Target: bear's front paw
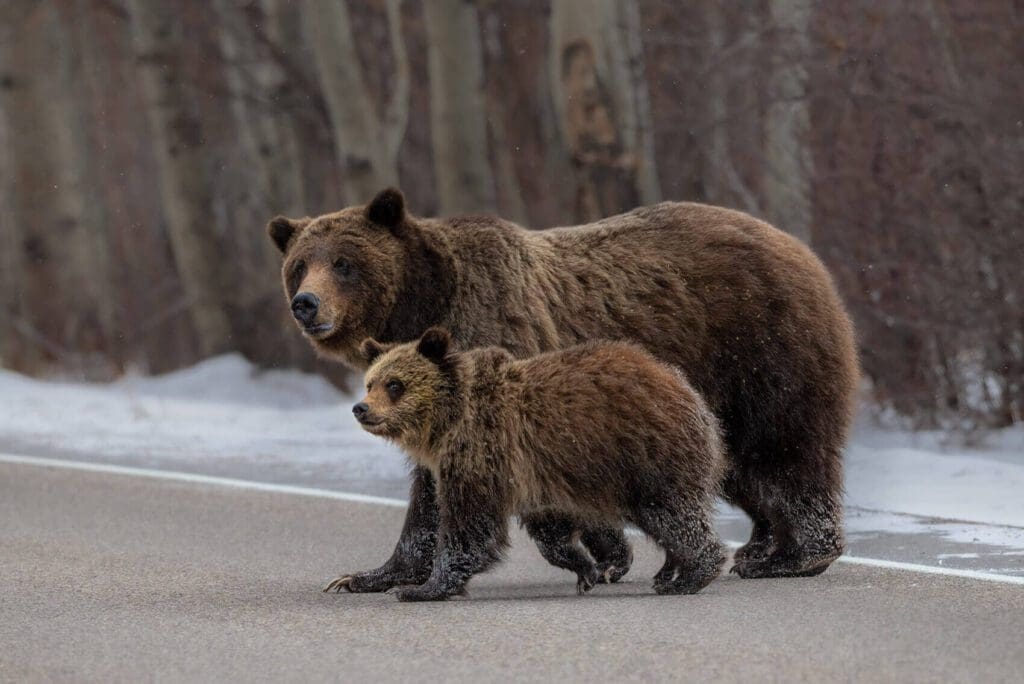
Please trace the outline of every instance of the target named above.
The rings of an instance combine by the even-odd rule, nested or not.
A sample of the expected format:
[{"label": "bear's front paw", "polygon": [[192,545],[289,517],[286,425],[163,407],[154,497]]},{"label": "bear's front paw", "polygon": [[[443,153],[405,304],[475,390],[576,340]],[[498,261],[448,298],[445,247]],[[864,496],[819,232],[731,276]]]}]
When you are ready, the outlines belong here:
[{"label": "bear's front paw", "polygon": [[451,590],[433,581],[429,581],[417,586],[407,586],[399,588],[396,592],[397,597],[399,601],[407,602],[420,601],[438,601],[445,600],[455,595],[461,595],[465,593],[464,589]]},{"label": "bear's front paw", "polygon": [[343,575],[330,582],[322,591],[327,592],[339,592],[343,590],[355,593],[376,593],[383,592],[400,585],[415,584],[422,579],[411,572],[400,572],[378,569],[369,571]]}]

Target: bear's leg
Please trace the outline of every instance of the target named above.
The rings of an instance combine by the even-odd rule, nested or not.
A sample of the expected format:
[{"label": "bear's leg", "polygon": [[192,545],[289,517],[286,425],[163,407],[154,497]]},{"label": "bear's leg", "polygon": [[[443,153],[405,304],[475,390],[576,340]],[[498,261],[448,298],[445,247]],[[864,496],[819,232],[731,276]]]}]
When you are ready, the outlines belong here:
[{"label": "bear's leg", "polygon": [[658,594],[693,594],[706,586],[719,574],[726,559],[725,548],[720,542],[713,528],[708,512],[702,506],[677,500],[666,500],[659,505],[646,501],[637,516],[637,524],[666,551],[666,563],[654,578],[653,587]]},{"label": "bear's leg", "polygon": [[582,594],[589,591],[600,580],[600,574],[594,563],[579,544],[577,538],[577,527],[574,520],[567,516],[545,512],[523,514],[521,521],[528,533],[534,540],[542,556],[551,564],[575,573],[577,577],[577,594]]},{"label": "bear's leg", "polygon": [[750,538],[746,544],[737,549],[734,553],[734,561],[738,563],[745,560],[763,558],[771,552],[774,542],[771,522],[767,515],[763,512],[755,500],[745,494],[739,484],[735,470],[727,478],[723,486],[724,496],[728,502],[742,509],[751,519],[753,526]]},{"label": "bear's leg", "polygon": [[769,555],[762,558],[748,558],[736,563],[731,571],[745,578],[814,576],[822,572],[845,550],[842,529],[842,510],[838,484],[830,486],[819,478],[805,478],[767,480],[761,487],[766,502],[773,502],[770,513],[773,524],[774,547]]},{"label": "bear's leg", "polygon": [[418,467],[413,470],[409,505],[400,538],[392,555],[384,565],[373,570],[342,575],[323,588],[325,592],[346,590],[350,592],[383,592],[396,586],[422,583],[429,577],[434,557],[437,536],[438,518],[436,487],[433,476],[428,469]]},{"label": "bear's leg", "polygon": [[744,509],[751,517],[753,522],[753,527],[750,538],[747,543],[737,549],[734,553],[734,562],[764,558],[770,554],[774,545],[774,540],[771,523],[767,519],[755,516],[751,512]]},{"label": "bear's leg", "polygon": [[500,492],[491,491],[486,483],[481,483],[464,474],[442,474],[439,501],[440,516],[439,543],[429,578],[418,586],[408,586],[398,589],[398,598],[402,601],[442,600],[463,593],[466,584],[472,576],[485,570],[499,560],[508,543],[508,515],[500,498]]},{"label": "bear's leg", "polygon": [[629,571],[633,558],[632,550],[622,529],[603,525],[585,524],[582,529],[580,540],[590,553],[596,562],[600,583],[613,583],[618,581]]}]

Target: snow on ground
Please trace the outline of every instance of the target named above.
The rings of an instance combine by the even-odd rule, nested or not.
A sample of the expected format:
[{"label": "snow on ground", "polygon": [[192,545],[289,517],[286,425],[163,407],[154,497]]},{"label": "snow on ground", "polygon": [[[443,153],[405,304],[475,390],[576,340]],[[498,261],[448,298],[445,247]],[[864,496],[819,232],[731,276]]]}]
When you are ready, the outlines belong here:
[{"label": "snow on ground", "polygon": [[[251,479],[285,478],[315,485],[354,489],[393,496],[403,494],[409,466],[395,448],[361,431],[349,412],[353,401],[318,377],[291,371],[259,371],[237,354],[214,358],[187,369],[157,377],[129,376],[112,384],[98,385],[36,380],[0,369],[0,450],[77,456],[97,460],[239,476],[254,473]],[[1024,550],[1024,427],[995,433],[984,448],[967,449],[945,446],[941,435],[879,429],[863,419],[858,425],[846,457],[847,529],[852,535],[870,533],[927,533],[944,535],[953,540]]]},{"label": "snow on ground", "polygon": [[369,482],[380,479],[405,481],[408,470],[404,458],[393,447],[359,429],[349,410],[353,402],[318,376],[289,371],[260,371],[238,355],[226,355],[202,362],[193,367],[158,377],[129,376],[107,385],[38,381],[7,371],[0,371],[0,448],[33,447],[56,453],[93,454],[105,460],[186,469],[192,464],[209,473],[218,460],[249,461],[255,464],[277,462],[308,469],[344,471],[349,482]]},{"label": "snow on ground", "polygon": [[847,453],[846,464],[847,503],[860,508],[963,521],[973,521],[1006,526],[1024,526],[1024,446],[1018,447],[1015,463],[1009,457],[1015,455],[1010,452],[961,451],[953,453],[902,447],[871,446],[857,441],[857,435]]}]

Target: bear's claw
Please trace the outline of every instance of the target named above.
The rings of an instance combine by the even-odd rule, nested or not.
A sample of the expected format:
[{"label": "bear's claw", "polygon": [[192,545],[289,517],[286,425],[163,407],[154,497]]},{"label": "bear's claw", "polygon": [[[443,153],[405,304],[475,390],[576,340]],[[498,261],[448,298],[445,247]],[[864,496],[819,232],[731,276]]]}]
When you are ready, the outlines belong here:
[{"label": "bear's claw", "polygon": [[343,588],[351,593],[352,590],[350,585],[353,579],[353,575],[345,575],[332,580],[322,591],[326,593],[333,591],[336,593],[340,593]]}]

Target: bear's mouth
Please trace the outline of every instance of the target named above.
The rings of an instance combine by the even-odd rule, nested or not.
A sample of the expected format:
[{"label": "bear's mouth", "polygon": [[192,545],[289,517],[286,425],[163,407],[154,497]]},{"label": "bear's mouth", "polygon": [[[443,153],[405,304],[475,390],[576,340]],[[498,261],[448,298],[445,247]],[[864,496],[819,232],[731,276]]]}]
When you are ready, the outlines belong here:
[{"label": "bear's mouth", "polygon": [[317,339],[320,339],[329,335],[333,331],[335,327],[333,323],[323,323],[302,328],[304,334]]}]

